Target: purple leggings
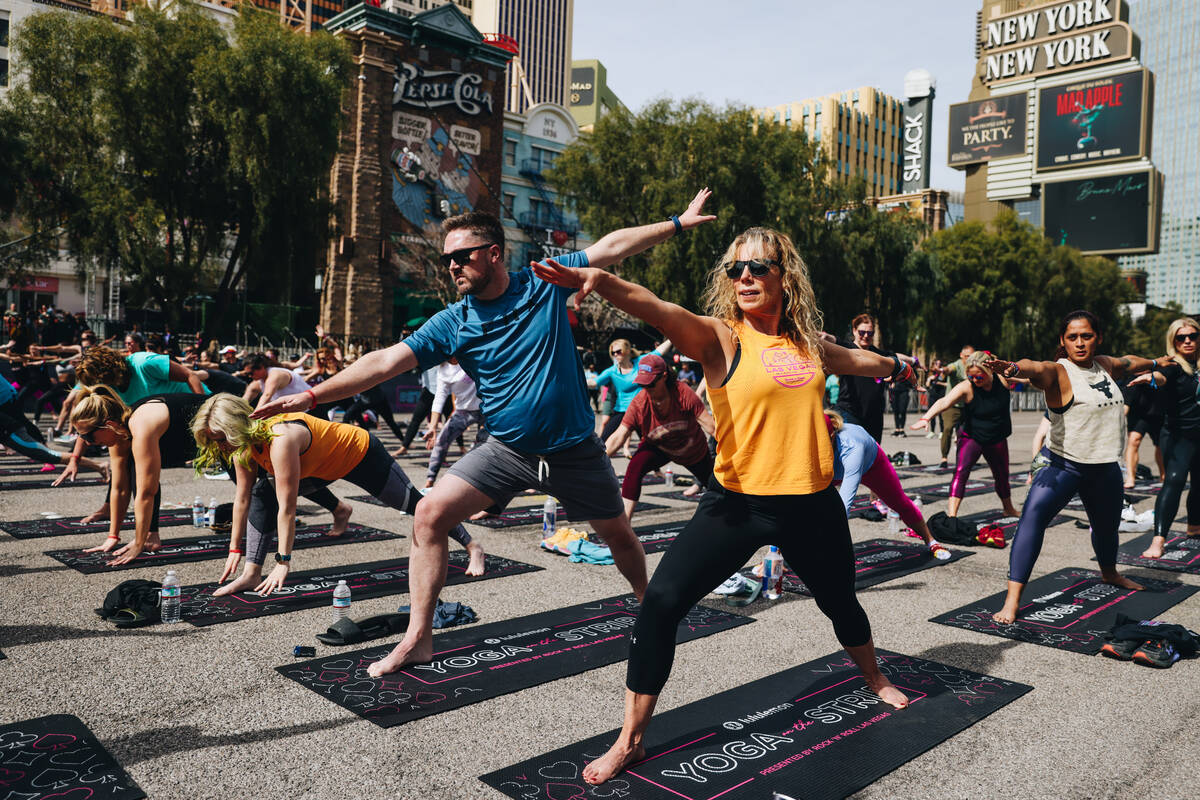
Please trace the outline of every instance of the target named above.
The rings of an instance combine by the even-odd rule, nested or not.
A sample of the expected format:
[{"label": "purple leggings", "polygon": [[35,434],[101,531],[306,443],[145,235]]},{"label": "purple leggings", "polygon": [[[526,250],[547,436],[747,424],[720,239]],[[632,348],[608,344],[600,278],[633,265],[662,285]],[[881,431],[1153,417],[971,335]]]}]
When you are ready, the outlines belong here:
[{"label": "purple leggings", "polygon": [[959,433],[955,475],[950,486],[950,495],[962,499],[965,495],[965,490],[972,468],[982,454],[991,470],[995,486],[995,492],[1001,500],[1006,501],[1012,496],[1009,478],[1009,457],[1006,439],[988,446],[982,444],[971,438],[963,428]]},{"label": "purple leggings", "polygon": [[884,450],[879,446],[876,458],[870,469],[861,477],[861,484],[877,494],[882,501],[891,509],[897,512],[906,525],[911,528],[916,528],[923,520],[922,515],[903,490],[896,472]]}]

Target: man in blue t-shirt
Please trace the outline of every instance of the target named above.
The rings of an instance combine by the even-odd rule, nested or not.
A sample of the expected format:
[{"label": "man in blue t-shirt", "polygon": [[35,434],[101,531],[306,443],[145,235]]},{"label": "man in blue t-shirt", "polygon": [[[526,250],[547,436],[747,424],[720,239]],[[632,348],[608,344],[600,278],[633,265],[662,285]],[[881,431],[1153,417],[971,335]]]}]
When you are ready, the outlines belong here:
[{"label": "man in blue t-shirt", "polygon": [[[444,220],[443,261],[462,299],[434,316],[412,336],[389,348],[372,352],[310,391],[268,403],[253,414],[259,418],[352,396],[416,366],[426,369],[454,357],[476,383],[489,438],[460,459],[417,506],[410,563],[411,616],[407,633],[391,654],[369,668],[375,676],[432,659],[432,613],[447,570],[447,532],[472,514],[494,506],[504,507],[516,493],[532,487],[557,497],[570,521],[588,521],[610,548],[615,562],[640,599],[647,582],[644,552],[625,515],[618,482],[598,436],[568,319],[566,298],[574,291],[547,283],[526,269],[510,274],[505,267],[503,226],[490,214],[473,212]],[[586,249],[557,259],[562,266],[605,268],[664,241],[683,230],[716,219],[701,212],[709,190],[699,192],[684,213],[667,221],[611,232]]]}]

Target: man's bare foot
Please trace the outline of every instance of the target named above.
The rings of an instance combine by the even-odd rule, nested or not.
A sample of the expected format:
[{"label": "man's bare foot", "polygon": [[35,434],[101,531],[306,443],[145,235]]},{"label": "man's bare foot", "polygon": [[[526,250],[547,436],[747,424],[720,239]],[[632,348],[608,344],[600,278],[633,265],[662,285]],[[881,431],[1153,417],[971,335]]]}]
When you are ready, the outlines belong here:
[{"label": "man's bare foot", "polygon": [[700,494],[703,490],[699,483],[693,483],[692,485],[683,491],[683,496],[692,497]]},{"label": "man's bare foot", "polygon": [[262,582],[261,574],[254,574],[248,575],[244,574],[243,576],[217,588],[213,593],[213,596],[222,596],[240,592],[249,591],[255,588],[258,584]]},{"label": "man's bare foot", "polygon": [[497,515],[495,515],[486,510],[481,511],[477,512],[469,517],[470,520],[478,520],[491,518]]},{"label": "man's bare foot", "polygon": [[1165,537],[1159,536],[1154,536],[1150,545],[1141,555],[1141,557],[1151,559],[1158,559],[1162,557],[1164,553]]},{"label": "man's bare foot", "polygon": [[481,576],[485,574],[485,553],[483,548],[475,539],[465,545],[470,557],[468,566],[465,573],[469,576]]},{"label": "man's bare foot", "polygon": [[401,457],[407,455],[408,451],[408,448],[404,446],[401,446],[392,453],[393,457]]},{"label": "man's bare foot", "polygon": [[332,513],[333,517],[333,522],[328,533],[324,535],[331,537],[339,537],[346,531],[353,509],[349,504],[344,501],[339,501],[339,503]]},{"label": "man's bare foot", "polygon": [[906,708],[909,704],[908,698],[896,687],[881,674],[874,678],[866,678],[869,689],[880,697],[886,703],[897,709]]},{"label": "man's bare foot", "polygon": [[1127,589],[1134,590],[1145,590],[1144,586],[1114,571],[1110,572],[1102,571],[1102,578],[1105,583]]},{"label": "man's bare foot", "polygon": [[84,553],[105,552],[105,553],[110,552],[119,546],[120,546],[121,542],[119,538],[108,537],[101,545],[83,550]]},{"label": "man's bare foot", "polygon": [[619,774],[632,763],[639,761],[645,757],[645,750],[640,744],[632,746],[622,744],[618,742],[611,747],[604,755],[589,763],[584,769],[582,774],[585,781],[592,785],[602,784]]},{"label": "man's bare foot", "polygon": [[379,677],[396,671],[407,664],[429,662],[432,658],[432,644],[431,635],[414,645],[409,645],[407,636],[383,659],[370,665],[368,670],[370,677]]},{"label": "man's bare foot", "polygon": [[109,519],[110,513],[109,508],[109,504],[105,503],[100,509],[82,518],[80,523],[86,524]]},{"label": "man's bare foot", "polygon": [[1020,518],[1020,513],[1010,501],[1003,504],[1004,505],[1003,509],[1005,517],[1013,517]]}]

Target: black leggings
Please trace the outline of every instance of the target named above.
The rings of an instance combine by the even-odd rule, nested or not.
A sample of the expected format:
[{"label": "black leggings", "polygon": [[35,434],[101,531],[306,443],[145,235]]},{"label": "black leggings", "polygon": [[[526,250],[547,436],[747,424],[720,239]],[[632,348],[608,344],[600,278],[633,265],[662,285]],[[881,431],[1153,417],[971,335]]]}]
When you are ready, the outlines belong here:
[{"label": "black leggings", "polygon": [[390,406],[380,386],[375,386],[357,395],[353,403],[345,412],[344,422],[361,426],[361,414],[368,409],[375,411],[378,417],[385,422],[397,438],[404,438],[404,432],[395,420]]},{"label": "black leggings", "polygon": [[1184,436],[1164,428],[1160,437],[1164,461],[1163,484],[1155,505],[1155,535],[1167,537],[1176,517],[1184,488],[1190,472],[1191,486],[1186,504],[1188,525],[1200,525],[1200,440]]},{"label": "black leggings", "polygon": [[617,429],[623,422],[625,411],[614,411],[610,416],[608,421],[603,428],[600,437],[601,442],[606,445],[608,439]]},{"label": "black leggings", "polygon": [[52,451],[45,444],[41,432],[25,417],[20,405],[14,399],[0,406],[0,442],[27,458],[46,464],[61,464],[62,460],[61,454]]},{"label": "black leggings", "polygon": [[678,624],[697,601],[743,565],[763,545],[777,545],[787,563],[811,591],[819,608],[832,621],[836,638],[847,648],[868,644],[871,635],[868,617],[855,597],[855,559],[845,509],[833,486],[813,494],[768,496],[745,495],[722,488],[714,478],[693,517],[660,562],[650,582],[636,622],[631,643],[626,686],[637,694],[659,695],[672,668]]},{"label": "black leggings", "polygon": [[[421,495],[383,445],[372,434],[368,449],[361,460],[343,479],[355,484],[394,509],[414,514]],[[260,477],[252,488],[245,550],[247,562],[262,565],[268,552],[268,546],[277,539],[278,501],[274,485],[264,472],[260,472]],[[314,478],[305,478],[300,481],[298,493],[312,499],[314,490],[325,490],[331,481]],[[472,541],[469,533],[460,524],[450,531],[450,536],[465,547]]]},{"label": "black leggings", "polygon": [[41,415],[48,405],[53,413],[57,414],[61,408],[62,402],[70,392],[72,387],[60,382],[54,385],[38,399],[36,405],[34,413],[34,422],[40,421]]},{"label": "black leggings", "polygon": [[909,392],[905,392],[897,392],[893,394],[893,416],[895,428],[893,429],[904,431],[908,412],[909,400]]}]

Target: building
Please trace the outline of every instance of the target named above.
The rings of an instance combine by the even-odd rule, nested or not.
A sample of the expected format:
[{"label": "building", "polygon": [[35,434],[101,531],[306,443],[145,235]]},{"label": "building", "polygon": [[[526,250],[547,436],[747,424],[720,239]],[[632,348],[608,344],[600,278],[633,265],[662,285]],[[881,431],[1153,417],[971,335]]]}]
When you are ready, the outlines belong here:
[{"label": "building", "polygon": [[757,112],[764,118],[792,128],[802,129],[813,140],[821,143],[829,157],[834,160],[837,173],[844,178],[861,177],[867,182],[870,194],[877,196],[899,194],[902,188],[904,141],[904,102],[871,87],[861,88],[761,109]]},{"label": "building", "polygon": [[471,19],[476,28],[486,34],[512,38],[520,50],[509,66],[509,80],[505,97],[505,110],[524,115],[532,106],[544,103],[565,106],[569,99],[569,87],[572,58],[573,12],[574,0],[471,0]]},{"label": "building", "polygon": [[590,132],[603,115],[624,106],[607,84],[607,70],[599,60],[592,59],[572,61],[570,89],[570,111],[582,132]]},{"label": "building", "polygon": [[1120,257],[1121,268],[1145,272],[1146,301],[1159,307],[1170,301],[1179,302],[1187,312],[1200,313],[1200,114],[1197,110],[1197,99],[1200,95],[1200,5],[1190,0],[1129,0],[1129,23],[1142,39],[1140,62],[1152,70],[1156,78],[1153,105],[1154,163],[1164,175],[1158,254]]}]

